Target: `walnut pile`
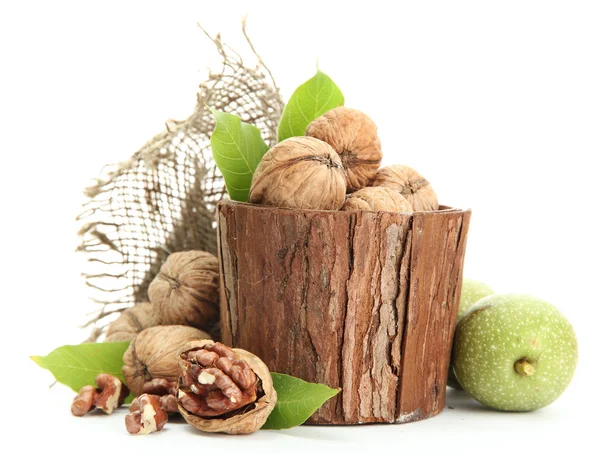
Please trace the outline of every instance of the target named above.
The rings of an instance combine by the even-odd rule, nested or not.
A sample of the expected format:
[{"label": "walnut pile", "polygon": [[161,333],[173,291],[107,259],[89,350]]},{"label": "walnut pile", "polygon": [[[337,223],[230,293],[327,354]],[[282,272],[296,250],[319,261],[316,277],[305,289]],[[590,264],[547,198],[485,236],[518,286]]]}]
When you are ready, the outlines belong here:
[{"label": "walnut pile", "polygon": [[232,434],[242,434],[255,432],[262,427],[275,405],[277,396],[268,367],[258,357],[242,349],[232,349],[220,343],[206,340],[191,342],[182,347],[177,356],[181,370],[178,392],[178,403],[179,411],[188,422],[201,431],[210,432],[222,432]]},{"label": "walnut pile", "polygon": [[[308,124],[304,137],[291,137],[275,145],[264,155],[253,176],[249,196],[250,203],[293,209],[309,210],[376,211],[398,212],[431,211],[440,209],[437,197],[428,181],[410,167],[399,165],[379,168],[382,160],[382,147],[375,123],[364,113],[358,110],[342,106],[328,111]],[[369,189],[373,187],[386,187],[386,191]],[[349,193],[346,199],[341,193]]]},{"label": "walnut pile", "polygon": [[249,202],[295,209],[339,210],[344,203],[346,191],[346,182],[344,170],[339,156],[329,144],[311,137],[292,137],[281,142],[270,149],[264,156],[254,173],[249,194]]},{"label": "walnut pile", "polygon": [[346,199],[341,211],[355,211],[359,210],[372,211],[407,212],[412,212],[412,205],[397,191],[389,188],[381,187],[365,187],[353,193]]},{"label": "walnut pile", "polygon": [[342,106],[331,110],[312,121],[306,129],[306,135],[316,138],[328,143],[340,156],[345,172],[348,192],[353,192],[364,187],[374,178],[382,159],[381,143],[377,133],[377,128],[374,122],[365,114],[357,110]]},{"label": "walnut pile", "polygon": [[439,207],[437,196],[429,182],[415,170],[407,166],[401,165],[395,165],[382,168],[378,171],[372,185],[375,186],[391,188],[400,192],[411,204],[415,211],[430,211],[437,210]]}]

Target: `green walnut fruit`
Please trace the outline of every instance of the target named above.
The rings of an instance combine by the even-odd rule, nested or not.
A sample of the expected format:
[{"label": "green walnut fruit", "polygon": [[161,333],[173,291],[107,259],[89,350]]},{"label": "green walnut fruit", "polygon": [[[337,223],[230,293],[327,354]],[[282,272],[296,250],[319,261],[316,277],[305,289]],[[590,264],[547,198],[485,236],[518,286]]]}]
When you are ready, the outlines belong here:
[{"label": "green walnut fruit", "polygon": [[[476,303],[481,299],[494,293],[494,292],[489,286],[482,282],[473,279],[463,278],[462,288],[458,311],[457,322],[461,319],[464,314]],[[447,385],[456,389],[462,389],[455,376],[451,366],[448,373]]]},{"label": "green walnut fruit", "polygon": [[495,409],[507,411],[531,411],[547,406],[559,397],[567,387],[573,377],[577,362],[578,354],[576,335],[569,321],[551,304],[529,295],[511,294],[495,294],[482,299],[469,310],[458,323],[455,335],[452,359],[452,366],[458,380],[464,389],[481,403]]},{"label": "green walnut fruit", "polygon": [[463,281],[461,294],[457,320],[458,322],[466,312],[476,303],[481,299],[495,293],[490,287],[483,282],[468,278],[464,278]]}]

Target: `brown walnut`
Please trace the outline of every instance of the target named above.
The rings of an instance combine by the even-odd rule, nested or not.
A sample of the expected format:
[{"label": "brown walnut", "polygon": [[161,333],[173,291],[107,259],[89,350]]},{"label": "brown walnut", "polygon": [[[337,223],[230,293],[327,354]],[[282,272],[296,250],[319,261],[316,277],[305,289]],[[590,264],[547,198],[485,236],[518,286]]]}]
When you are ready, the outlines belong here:
[{"label": "brown walnut", "polygon": [[168,419],[168,413],[161,408],[160,399],[155,395],[143,394],[137,398],[137,408],[130,408],[130,412],[125,419],[126,428],[129,433],[135,435],[145,435],[162,430]]},{"label": "brown walnut", "polygon": [[134,395],[139,396],[144,392],[144,384],[156,378],[163,378],[170,381],[177,381],[180,372],[176,354],[181,346],[192,340],[209,339],[209,334],[192,327],[177,325],[171,326],[160,326],[148,328],[136,336],[131,342],[123,357],[124,364],[122,369],[127,385]]},{"label": "brown walnut", "polygon": [[275,406],[277,395],[273,385],[271,375],[266,365],[256,356],[244,350],[230,348],[220,343],[205,340],[190,342],[181,348],[178,355],[181,372],[178,391],[178,403],[179,411],[188,422],[199,430],[207,432],[222,432],[230,434],[242,434],[255,432],[260,429]]},{"label": "brown walnut", "polygon": [[[159,398],[160,407],[168,414],[178,413],[177,398],[177,382],[167,380],[163,378],[157,378],[143,384],[143,394],[153,395]],[[132,402],[130,409],[130,413],[140,409],[140,398],[136,397]]]},{"label": "brown walnut", "polygon": [[184,251],[170,254],[161,267],[159,273],[150,284],[148,294],[151,304],[157,312],[161,325],[185,325],[207,330],[218,322],[219,312],[219,268],[217,258],[208,252],[200,251]]},{"label": "brown walnut", "polygon": [[342,210],[345,211],[360,211],[358,210],[375,211],[404,212],[412,212],[412,207],[408,201],[396,190],[384,187],[365,187],[351,194],[347,198]]},{"label": "brown walnut", "polygon": [[71,411],[74,416],[82,416],[90,412],[95,408],[98,408],[109,414],[122,405],[125,399],[129,394],[129,389],[122,383],[120,379],[109,374],[99,374],[95,380],[97,387],[95,388],[89,385],[81,388],[78,394],[74,399],[71,406]]},{"label": "brown walnut", "polygon": [[412,206],[414,211],[433,211],[438,209],[439,205],[437,197],[430,183],[416,171],[408,166],[400,165],[393,165],[379,169],[371,186],[387,187],[398,191],[409,201]]},{"label": "brown walnut", "polygon": [[339,154],[345,171],[347,184],[347,192],[353,192],[368,185],[370,181],[374,178],[382,159],[381,143],[377,133],[377,128],[374,122],[365,114],[357,110],[342,106],[331,110],[314,120],[307,126],[306,135],[325,141]]},{"label": "brown walnut", "polygon": [[281,142],[270,149],[264,156],[256,170],[253,177],[248,200],[253,203],[296,209],[339,210],[344,202],[346,190],[345,176],[341,160],[333,148],[323,141],[310,137],[292,137]]},{"label": "brown walnut", "polygon": [[147,328],[159,325],[159,319],[158,314],[154,307],[149,303],[139,303],[134,306],[123,311],[121,315],[114,321],[110,325],[106,334],[105,342],[130,342],[138,333]]}]

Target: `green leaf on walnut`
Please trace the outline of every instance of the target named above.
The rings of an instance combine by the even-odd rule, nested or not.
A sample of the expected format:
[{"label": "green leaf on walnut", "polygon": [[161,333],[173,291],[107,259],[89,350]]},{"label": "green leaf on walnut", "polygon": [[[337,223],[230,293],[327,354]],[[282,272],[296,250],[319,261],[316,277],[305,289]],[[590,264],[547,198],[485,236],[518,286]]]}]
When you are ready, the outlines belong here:
[{"label": "green leaf on walnut", "polygon": [[341,91],[331,78],[324,73],[318,70],[316,75],[297,88],[292,95],[289,101],[285,106],[278,128],[278,141],[284,140],[290,137],[301,136],[305,135],[306,128],[310,122],[332,109],[344,105],[344,97]]},{"label": "green leaf on walnut", "polygon": [[268,148],[261,136],[259,129],[252,125],[242,122],[240,118],[234,115],[210,109],[216,120],[216,125],[210,139],[213,157],[224,178],[229,197],[236,201],[247,202],[252,179],[255,170]]},{"label": "green leaf on walnut", "polygon": [[277,393],[277,402],[262,429],[288,429],[302,424],[318,409],[328,400],[339,392],[339,389],[334,389],[322,384],[310,383],[288,375],[277,373],[271,373],[274,387]]},{"label": "green leaf on walnut", "polygon": [[85,343],[77,345],[67,345],[59,347],[46,356],[31,356],[30,358],[39,366],[50,371],[58,382],[70,387],[77,392],[85,385],[95,385],[95,378],[102,373],[108,373],[124,381],[122,373],[123,355],[129,345],[127,341],[117,343]]}]

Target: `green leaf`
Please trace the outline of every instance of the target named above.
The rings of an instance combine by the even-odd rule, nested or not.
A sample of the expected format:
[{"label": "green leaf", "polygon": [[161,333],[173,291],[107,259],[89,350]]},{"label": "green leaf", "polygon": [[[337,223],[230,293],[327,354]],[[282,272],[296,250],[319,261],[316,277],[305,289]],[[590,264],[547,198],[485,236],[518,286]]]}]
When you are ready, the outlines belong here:
[{"label": "green leaf", "polygon": [[277,402],[262,429],[285,429],[297,426],[303,423],[319,408],[329,399],[337,394],[340,390],[330,388],[322,384],[310,383],[288,375],[276,373],[271,373],[273,380],[274,387],[278,396]]},{"label": "green leaf", "polygon": [[85,385],[95,385],[95,377],[102,373],[108,373],[124,381],[122,373],[123,355],[128,347],[129,342],[121,342],[117,343],[85,343],[77,345],[67,345],[57,348],[46,356],[30,356],[32,360],[41,367],[48,370],[53,374],[57,381],[70,387],[77,392]]},{"label": "green leaf", "polygon": [[296,89],[284,109],[283,114],[278,127],[278,140],[281,141],[293,136],[304,136],[306,128],[309,123],[326,112],[334,108],[344,105],[344,97],[341,91],[333,81],[324,73],[318,70],[315,76],[310,79]]},{"label": "green leaf", "polygon": [[240,118],[234,115],[210,109],[216,120],[216,126],[211,137],[211,146],[214,159],[224,178],[228,193],[232,200],[247,202],[249,190],[254,172],[268,148],[261,136],[259,130],[255,126],[242,122]]}]

